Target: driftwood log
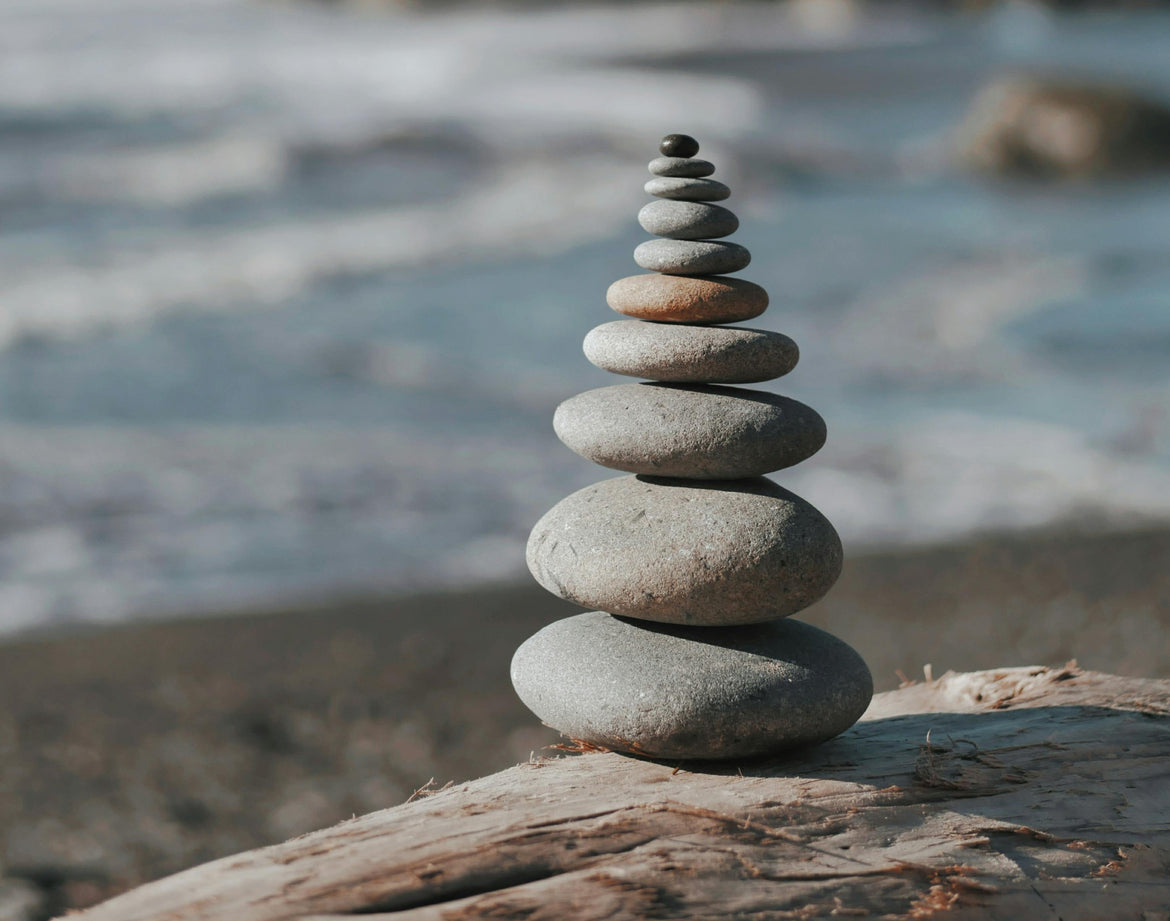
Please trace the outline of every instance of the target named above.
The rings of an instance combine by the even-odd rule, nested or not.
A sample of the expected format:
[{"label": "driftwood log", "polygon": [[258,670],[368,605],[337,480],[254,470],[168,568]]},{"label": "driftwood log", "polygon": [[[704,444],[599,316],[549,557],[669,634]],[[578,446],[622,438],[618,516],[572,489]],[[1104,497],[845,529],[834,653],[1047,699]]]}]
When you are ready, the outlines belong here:
[{"label": "driftwood log", "polygon": [[152,883],[74,916],[74,921],[276,921],[338,921],[352,915],[408,921],[473,918],[813,918],[1170,919],[1170,681],[1138,680],[1080,671],[1072,664],[1062,669],[1016,668],[947,676],[877,696],[863,721],[835,741],[782,760],[715,766],[661,764],[604,753],[531,761],[501,773],[447,788],[279,845],[227,858]]}]

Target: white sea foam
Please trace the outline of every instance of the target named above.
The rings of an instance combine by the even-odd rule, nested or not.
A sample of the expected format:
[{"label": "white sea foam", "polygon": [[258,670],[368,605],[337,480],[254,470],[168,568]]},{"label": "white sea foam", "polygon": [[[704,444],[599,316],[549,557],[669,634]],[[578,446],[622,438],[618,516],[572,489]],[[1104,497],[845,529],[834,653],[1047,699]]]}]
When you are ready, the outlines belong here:
[{"label": "white sea foam", "polygon": [[[0,473],[5,481],[4,531],[0,539],[0,631],[78,621],[105,621],[326,599],[339,593],[401,591],[522,577],[526,534],[539,515],[568,492],[612,473],[574,462],[551,437],[517,440],[449,435],[405,438],[395,432],[324,427],[315,429],[179,429],[168,432],[22,429],[0,428]],[[838,436],[815,462],[773,477],[813,502],[833,520],[851,553],[871,546],[953,539],[979,531],[1049,525],[1075,514],[1104,525],[1130,525],[1170,517],[1170,469],[1146,459],[1121,459],[1067,428],[950,413],[918,421],[878,437]]]},{"label": "white sea foam", "polygon": [[[555,498],[559,485],[549,482],[557,466],[541,462],[541,447],[470,437],[404,440],[399,433],[330,427],[314,429],[178,429],[164,433],[103,429],[52,430],[7,426],[0,430],[0,467],[5,483],[4,532],[0,539],[0,631],[71,621],[115,620],[145,614],[219,609],[327,596],[338,591],[358,592],[431,587],[519,575],[524,554],[501,558],[499,546],[519,547],[527,522]],[[484,490],[484,475],[500,477],[500,485]]]},{"label": "white sea foam", "polygon": [[1116,527],[1170,519],[1170,469],[1155,459],[1119,456],[1083,433],[1065,427],[1017,419],[991,418],[948,412],[900,424],[880,437],[845,434],[818,456],[819,462],[774,477],[814,500],[855,548],[884,544],[923,543],[957,539],[976,532],[1041,527],[1075,519]]},{"label": "white sea foam", "polygon": [[1023,248],[1013,253],[957,265],[946,261],[875,291],[865,291],[849,308],[829,346],[842,366],[855,374],[878,374],[907,383],[1017,377],[1025,373],[1028,360],[1003,339],[1002,329],[1020,318],[1084,290],[1089,280],[1085,264],[1075,258],[1031,255]]},{"label": "white sea foam", "polygon": [[303,216],[264,225],[205,231],[173,230],[155,242],[115,238],[104,251],[90,252],[85,260],[36,258],[39,240],[13,239],[0,264],[0,346],[24,334],[74,336],[114,324],[145,321],[172,310],[213,311],[274,305],[297,294],[314,283],[337,275],[554,250],[608,236],[638,202],[637,191],[611,181],[619,162],[596,156],[587,159],[563,158],[555,165],[542,161],[511,164],[483,177],[468,195],[442,204],[315,217]]}]

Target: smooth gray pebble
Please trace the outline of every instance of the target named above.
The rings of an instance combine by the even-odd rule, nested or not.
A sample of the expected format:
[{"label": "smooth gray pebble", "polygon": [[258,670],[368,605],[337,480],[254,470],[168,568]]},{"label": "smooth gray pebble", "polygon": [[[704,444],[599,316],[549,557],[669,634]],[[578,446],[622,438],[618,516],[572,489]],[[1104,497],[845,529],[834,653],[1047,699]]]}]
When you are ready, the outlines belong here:
[{"label": "smooth gray pebble", "polygon": [[639,211],[638,220],[643,229],[658,236],[679,240],[706,240],[728,236],[739,228],[739,220],[734,213],[719,205],[697,202],[658,200],[647,204]]},{"label": "smooth gray pebble", "polygon": [[698,178],[710,176],[715,170],[715,166],[709,161],[697,158],[665,157],[657,157],[648,164],[649,173],[659,177],[686,178]]},{"label": "smooth gray pebble", "polygon": [[729,481],[701,481],[625,475],[588,486],[563,499],[540,519],[530,534],[526,562],[537,582],[554,594],[587,607],[651,621],[699,626],[722,626],[762,622],[794,614],[819,600],[839,577],[843,556],[840,540],[828,519],[807,501],[763,477]]},{"label": "smooth gray pebble", "polygon": [[609,372],[664,382],[734,384],[767,381],[783,376],[794,368],[799,358],[799,349],[792,339],[778,332],[740,327],[655,323],[638,320],[618,320],[596,327],[584,338],[583,349],[586,357],[595,365]]},{"label": "smooth gray pebble", "polygon": [[547,626],[524,643],[513,656],[510,675],[519,697],[543,722],[571,738],[607,748],[656,758],[718,760],[768,755],[826,740],[846,730],[862,716],[873,695],[872,675],[858,653],[840,639],[807,624],[790,620],[744,627],[698,628],[632,623],[599,611],[566,618]]},{"label": "smooth gray pebble", "polygon": [[646,192],[659,198],[695,201],[719,201],[727,199],[730,195],[730,188],[717,180],[698,178],[659,177],[649,180],[644,187]]},{"label": "smooth gray pebble", "polygon": [[634,262],[642,268],[666,274],[683,275],[717,275],[735,272],[747,267],[751,260],[750,252],[743,246],[730,242],[653,239],[640,244],[634,251]]}]

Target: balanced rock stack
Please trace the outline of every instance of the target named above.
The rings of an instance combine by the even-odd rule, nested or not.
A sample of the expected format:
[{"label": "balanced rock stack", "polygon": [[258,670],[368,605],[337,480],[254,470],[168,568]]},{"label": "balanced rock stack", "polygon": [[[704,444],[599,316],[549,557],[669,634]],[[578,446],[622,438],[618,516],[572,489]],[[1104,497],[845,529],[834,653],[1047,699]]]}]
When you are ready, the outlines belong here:
[{"label": "balanced rock stack", "polygon": [[660,199],[643,207],[638,221],[658,238],[636,247],[635,262],[652,273],[620,279],[607,292],[611,308],[631,318],[607,323],[589,332],[583,347],[590,362],[612,372],[648,380],[590,390],[559,405],[553,425],[564,444],[591,461],[631,473],[587,487],[562,500],[537,523],[528,542],[527,562],[538,583],[559,596],[598,610],[556,621],[526,641],[513,656],[512,681],[521,699],[543,722],[576,740],[607,749],[669,759],[727,759],[769,754],[833,737],[855,723],[871,700],[873,682],[863,661],[847,644],[817,628],[786,618],[822,598],[840,574],[843,550],[831,523],[810,504],[762,476],[809,458],[825,443],[825,423],[814,410],[785,396],[727,385],[771,380],[788,373],[798,361],[797,345],[780,333],[721,325],[761,315],[769,301],[761,287],[726,274],[747,267],[751,255],[740,245],[716,240],[737,230],[737,216],[715,203],[731,194],[688,136],[668,135],[645,190]]}]

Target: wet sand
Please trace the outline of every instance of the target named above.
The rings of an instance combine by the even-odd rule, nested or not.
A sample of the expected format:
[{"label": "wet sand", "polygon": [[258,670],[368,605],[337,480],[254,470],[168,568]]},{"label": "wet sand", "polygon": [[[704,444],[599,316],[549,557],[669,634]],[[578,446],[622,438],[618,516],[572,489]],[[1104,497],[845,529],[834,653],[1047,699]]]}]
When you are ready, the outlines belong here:
[{"label": "wet sand", "polygon": [[[16,641],[0,647],[0,686],[6,706],[0,717],[0,823],[3,877],[41,900],[32,918],[92,903],[133,885],[218,856],[274,842],[360,813],[400,803],[426,782],[460,781],[509,766],[557,740],[521,706],[508,685],[508,659],[516,646],[547,621],[579,610],[528,584],[405,598],[343,602],[324,608],[135,626]],[[853,556],[831,596],[803,616],[854,644],[868,660],[880,690],[897,687],[902,675],[920,680],[927,662],[935,673],[1009,665],[1061,663],[1075,657],[1088,668],[1142,676],[1170,676],[1170,529],[1108,535],[1052,533],[978,539],[961,545]]]}]

